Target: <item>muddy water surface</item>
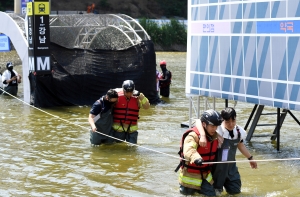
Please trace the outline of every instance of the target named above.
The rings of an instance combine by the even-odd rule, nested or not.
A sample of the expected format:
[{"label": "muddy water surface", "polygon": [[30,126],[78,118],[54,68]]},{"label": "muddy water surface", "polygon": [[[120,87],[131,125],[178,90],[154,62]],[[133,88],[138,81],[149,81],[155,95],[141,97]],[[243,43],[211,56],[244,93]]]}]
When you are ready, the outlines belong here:
[{"label": "muddy water surface", "polygon": [[[138,147],[122,144],[94,147],[90,146],[87,118],[91,106],[64,107],[48,109],[44,109],[48,114],[31,107],[14,98],[0,96],[0,187],[0,196],[125,196],[134,196],[139,197],[146,196],[179,196],[177,175],[174,171],[179,161],[177,157],[181,135],[187,129],[179,127],[181,123],[188,120],[189,108],[189,102],[185,95],[185,75],[186,53],[162,53],[157,53],[157,62],[163,59],[167,61],[168,67],[173,72],[173,79],[170,98],[165,100],[167,104],[160,104],[152,107],[148,110],[142,110],[139,122],[139,129]],[[300,185],[299,176],[300,162],[296,159],[286,161],[278,161],[258,162],[258,170],[251,170],[248,163],[237,163],[242,177],[242,193],[236,196],[268,196],[273,197],[292,196],[300,196]],[[271,142],[269,137],[253,138],[247,145],[255,158],[259,160],[285,158],[298,158],[300,148],[300,126],[288,115],[281,131],[281,153],[277,153],[276,144]],[[238,124],[244,126],[254,105],[245,103],[238,103],[236,107],[238,115]],[[255,133],[272,133],[272,127],[259,128]],[[265,123],[276,123],[276,117],[265,117],[261,119]],[[220,110],[225,106],[224,101],[217,100],[216,109]],[[21,84],[18,97],[23,98],[22,86]],[[237,160],[245,160],[238,151]],[[300,112],[293,112],[296,117],[300,118]],[[21,73],[21,66],[16,66],[16,70]],[[275,112],[276,109],[268,108],[266,111]],[[228,104],[233,106],[233,101]],[[224,192],[223,196],[227,196]]]}]

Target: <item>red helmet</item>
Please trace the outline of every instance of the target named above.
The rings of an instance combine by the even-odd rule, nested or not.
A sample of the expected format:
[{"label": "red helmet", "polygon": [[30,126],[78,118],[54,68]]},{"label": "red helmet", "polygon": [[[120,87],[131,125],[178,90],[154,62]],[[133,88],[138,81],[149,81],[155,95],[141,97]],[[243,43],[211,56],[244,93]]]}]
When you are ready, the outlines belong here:
[{"label": "red helmet", "polygon": [[165,60],[163,60],[160,62],[160,66],[164,65],[165,67],[166,65],[167,64]]}]

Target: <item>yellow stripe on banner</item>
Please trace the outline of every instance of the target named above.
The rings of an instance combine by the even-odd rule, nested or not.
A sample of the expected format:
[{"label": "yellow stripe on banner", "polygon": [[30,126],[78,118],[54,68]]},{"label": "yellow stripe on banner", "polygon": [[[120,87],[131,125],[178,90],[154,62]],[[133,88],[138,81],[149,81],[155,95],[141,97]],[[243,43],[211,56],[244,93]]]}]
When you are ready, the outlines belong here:
[{"label": "yellow stripe on banner", "polygon": [[37,15],[49,15],[50,13],[50,11],[49,2],[34,2],[34,14]]},{"label": "yellow stripe on banner", "polygon": [[27,5],[27,14],[28,16],[32,16],[33,14],[32,6],[32,2],[28,2]]}]

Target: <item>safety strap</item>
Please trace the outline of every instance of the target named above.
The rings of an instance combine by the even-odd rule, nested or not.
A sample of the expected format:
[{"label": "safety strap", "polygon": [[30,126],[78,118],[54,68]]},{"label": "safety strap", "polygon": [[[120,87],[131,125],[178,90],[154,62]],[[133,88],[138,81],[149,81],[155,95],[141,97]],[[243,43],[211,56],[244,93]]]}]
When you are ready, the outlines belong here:
[{"label": "safety strap", "polygon": [[238,137],[241,141],[241,134],[237,125],[236,128],[238,133]]},{"label": "safety strap", "polygon": [[101,118],[102,113],[105,107],[104,104],[103,97],[102,97],[98,100],[96,101],[99,102],[101,106],[102,109],[101,110],[99,114],[100,118]]},{"label": "safety strap", "polygon": [[121,121],[120,119],[120,124],[124,132],[128,133],[130,130],[131,125],[132,121],[130,122],[129,127],[128,125],[126,132],[125,130],[122,122]]}]

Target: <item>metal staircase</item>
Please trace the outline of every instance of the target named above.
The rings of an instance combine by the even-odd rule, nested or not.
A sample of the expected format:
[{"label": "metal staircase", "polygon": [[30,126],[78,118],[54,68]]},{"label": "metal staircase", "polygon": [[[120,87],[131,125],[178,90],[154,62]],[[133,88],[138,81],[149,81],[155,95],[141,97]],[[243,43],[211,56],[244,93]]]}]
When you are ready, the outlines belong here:
[{"label": "metal staircase", "polygon": [[[277,151],[281,150],[280,149],[280,129],[285,119],[287,114],[290,114],[296,122],[300,125],[300,124],[299,120],[295,117],[291,111],[287,109],[283,109],[277,108],[277,112],[275,113],[263,113],[264,105],[261,105],[255,104],[246,124],[244,128],[246,131],[252,119],[252,122],[246,138],[247,141],[250,141],[252,137],[272,137],[269,139],[274,140],[278,139],[277,140]],[[275,126],[275,128],[272,134],[258,134],[254,135],[254,131],[257,126]],[[262,115],[276,115],[276,124],[258,124],[259,120]]]}]

